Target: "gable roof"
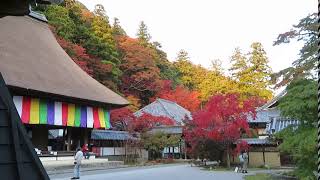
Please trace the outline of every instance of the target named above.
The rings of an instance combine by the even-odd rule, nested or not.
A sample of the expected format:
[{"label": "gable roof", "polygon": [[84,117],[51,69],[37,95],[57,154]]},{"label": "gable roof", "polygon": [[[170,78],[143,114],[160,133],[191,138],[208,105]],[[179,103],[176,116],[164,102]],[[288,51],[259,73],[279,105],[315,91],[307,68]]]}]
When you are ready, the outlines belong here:
[{"label": "gable roof", "polygon": [[128,101],[98,82],[87,74],[76,64],[72,60],[60,46],[46,23],[40,21],[28,16],[7,16],[0,19],[0,70],[8,86],[12,89],[19,89],[23,93],[30,95],[32,91],[35,96],[44,95],[53,98],[60,98],[60,100],[69,99],[77,102],[82,101],[88,104],[108,106],[124,106],[128,104]]},{"label": "gable roof", "polygon": [[282,91],[276,96],[272,99],[262,106],[256,109],[257,111],[262,110],[269,108],[272,108],[282,97],[286,95],[287,91],[285,90]]},{"label": "gable roof", "polygon": [[254,120],[250,114],[247,118],[248,122],[251,123],[269,123],[270,121],[270,117],[280,117],[280,110],[273,107],[277,106],[278,101],[286,94],[286,90],[283,91],[279,93],[279,94],[269,101],[262,106],[257,108],[256,109],[256,116]]},{"label": "gable roof", "polygon": [[190,119],[192,119],[191,112],[186,109],[182,107],[176,103],[168,100],[158,98],[155,101],[141,109],[135,113],[133,113],[137,116],[141,116],[144,112],[147,113],[148,113],[154,116],[164,116],[173,119],[179,124],[181,124],[183,120],[184,120],[186,116]]}]

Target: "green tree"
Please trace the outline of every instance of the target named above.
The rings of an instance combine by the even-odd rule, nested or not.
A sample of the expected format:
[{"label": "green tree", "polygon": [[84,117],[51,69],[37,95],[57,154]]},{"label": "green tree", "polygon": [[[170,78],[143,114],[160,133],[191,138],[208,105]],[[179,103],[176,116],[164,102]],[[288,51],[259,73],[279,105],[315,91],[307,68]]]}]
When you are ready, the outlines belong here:
[{"label": "green tree", "polygon": [[266,55],[266,53],[261,43],[257,42],[253,42],[251,46],[251,51],[249,54],[249,58],[248,60],[250,64],[250,66],[248,70],[248,74],[250,75],[251,81],[250,85],[256,90],[257,96],[262,97],[265,99],[270,99],[272,96],[272,91],[266,89],[271,85],[271,81],[270,77],[271,73],[271,69],[269,65],[268,66],[269,61]]},{"label": "green tree", "polygon": [[154,59],[157,66],[160,70],[160,75],[161,79],[166,80],[171,80],[173,84],[173,86],[179,85],[181,83],[180,76],[178,69],[168,60],[167,55],[161,48],[162,48],[161,44],[158,42],[153,42],[150,48],[152,49],[153,59]]},{"label": "green tree", "polygon": [[279,147],[280,151],[290,153],[293,157],[297,164],[297,168],[295,172],[300,179],[305,180],[316,179],[312,172],[317,170],[317,145],[316,141],[317,133],[316,123],[317,119],[317,85],[316,81],[308,79],[298,79],[291,82],[287,88],[287,92],[285,96],[280,100],[278,107],[280,108],[282,115],[286,117],[300,120],[300,124],[298,128],[292,127],[291,126],[280,132],[276,134],[276,137],[283,140],[283,142]]},{"label": "green tree", "polygon": [[193,90],[197,89],[198,86],[203,80],[206,75],[207,71],[206,69],[199,65],[195,65],[191,62],[188,54],[187,51],[183,50],[180,50],[178,53],[176,60],[174,63],[174,65],[178,70],[181,78],[181,82],[183,85],[191,90]]},{"label": "green tree", "polygon": [[141,21],[139,27],[137,34],[137,36],[142,45],[147,46],[148,46],[148,43],[149,45],[151,39],[151,35],[149,34],[147,26],[144,22],[145,21]]},{"label": "green tree", "polygon": [[157,132],[153,134],[149,133],[144,133],[142,136],[142,143],[145,149],[146,149],[151,152],[152,156],[152,158],[156,158],[161,157],[161,153],[164,149],[166,147],[176,147],[179,143],[181,139],[181,137],[176,135],[168,135],[162,132]]},{"label": "green tree", "polygon": [[104,8],[101,4],[99,4],[95,6],[95,8],[94,12],[95,16],[91,25],[94,33],[107,47],[107,51],[108,57],[103,59],[106,61],[109,61],[115,64],[119,64],[120,62],[118,58],[118,53],[116,49],[116,46],[114,38],[113,39],[112,29],[109,23],[108,17]]},{"label": "green tree", "polygon": [[316,122],[317,118],[317,85],[316,81],[310,79],[306,79],[302,78],[303,79],[298,79],[289,84],[287,88],[287,93],[280,101],[279,107],[282,113],[285,117],[289,117],[300,120],[301,122],[311,126]]},{"label": "green tree", "polygon": [[246,78],[246,73],[249,67],[247,58],[246,57],[241,51],[239,48],[236,48],[234,51],[233,56],[232,54],[230,62],[231,66],[232,67],[228,70],[231,72],[231,77],[236,80],[240,81],[244,81]]},{"label": "green tree", "polygon": [[65,39],[70,40],[74,37],[75,31],[75,25],[71,18],[69,16],[69,11],[65,8],[61,6],[55,5],[51,5],[46,8],[45,12],[44,12],[48,20],[49,24],[53,25],[57,34]]},{"label": "green tree", "polygon": [[239,48],[236,48],[230,60],[231,64],[231,68],[229,70],[231,74],[232,79],[236,81],[238,87],[237,88],[239,94],[245,99],[255,96],[260,97],[268,101],[272,96],[272,92],[273,91],[269,90],[271,83],[270,77],[271,73],[271,69],[267,62],[269,62],[263,47],[261,43],[257,42],[251,43],[251,50],[247,56],[243,54]]},{"label": "green tree", "polygon": [[126,36],[126,34],[125,30],[121,27],[120,22],[118,18],[114,18],[114,22],[112,28],[112,32],[113,36],[117,36],[121,35],[122,36]]}]

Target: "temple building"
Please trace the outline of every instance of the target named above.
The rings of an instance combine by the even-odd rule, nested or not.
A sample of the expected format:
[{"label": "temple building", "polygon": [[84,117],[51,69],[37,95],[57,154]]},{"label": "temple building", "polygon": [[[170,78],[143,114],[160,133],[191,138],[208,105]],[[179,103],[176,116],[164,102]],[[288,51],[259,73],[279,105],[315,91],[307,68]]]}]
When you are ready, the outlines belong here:
[{"label": "temple building", "polygon": [[[35,12],[31,12],[28,16],[7,16],[0,18],[0,70],[13,98],[14,103],[28,134],[36,148],[45,151],[53,150],[60,151],[65,150],[70,151],[88,142],[93,129],[108,129],[111,127],[110,120],[110,110],[126,106],[128,101],[98,82],[87,74],[79,67],[75,64],[67,54],[60,46],[56,40],[49,27],[44,16]],[[59,130],[62,138],[63,145],[54,147],[48,146],[49,138],[50,134],[48,132],[53,129]]]},{"label": "temple building", "polygon": [[[279,100],[286,94],[286,90],[278,94],[278,95],[268,102],[262,106],[256,109],[256,118],[248,117],[248,121],[249,127],[255,131],[258,137],[254,138],[241,138],[245,141],[250,145],[249,156],[249,166],[256,167],[264,166],[275,167],[279,167],[283,165],[287,165],[291,163],[291,159],[288,155],[280,153],[277,148],[280,142],[275,141],[270,138],[273,134],[278,132],[289,126],[295,126],[299,125],[299,120],[287,118],[282,116],[280,109],[276,106],[279,104]],[[238,157],[232,157],[233,162],[238,163]]]},{"label": "temple building", "polygon": [[186,150],[186,146],[183,137],[183,131],[184,121],[187,117],[187,119],[192,119],[192,117],[191,112],[174,102],[167,100],[159,98],[155,100],[155,101],[139,110],[139,111],[135,112],[135,116],[140,116],[144,113],[146,113],[150,114],[154,116],[163,116],[171,119],[175,121],[173,126],[158,126],[154,128],[150,131],[150,133],[154,133],[161,132],[168,135],[168,136],[172,135],[176,135],[181,136],[180,142],[178,146],[174,147],[165,147],[163,151],[162,152],[162,157],[167,158],[167,157],[180,158],[185,158],[187,157]]}]

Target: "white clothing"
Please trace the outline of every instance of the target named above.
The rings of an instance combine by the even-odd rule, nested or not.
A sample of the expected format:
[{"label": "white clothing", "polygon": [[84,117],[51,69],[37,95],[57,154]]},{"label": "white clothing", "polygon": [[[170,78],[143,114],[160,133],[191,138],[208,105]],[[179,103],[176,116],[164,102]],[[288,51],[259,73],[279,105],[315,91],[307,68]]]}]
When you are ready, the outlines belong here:
[{"label": "white clothing", "polygon": [[79,152],[78,150],[74,158],[76,163],[79,165],[81,164],[81,160],[83,159],[83,152],[80,150]]}]

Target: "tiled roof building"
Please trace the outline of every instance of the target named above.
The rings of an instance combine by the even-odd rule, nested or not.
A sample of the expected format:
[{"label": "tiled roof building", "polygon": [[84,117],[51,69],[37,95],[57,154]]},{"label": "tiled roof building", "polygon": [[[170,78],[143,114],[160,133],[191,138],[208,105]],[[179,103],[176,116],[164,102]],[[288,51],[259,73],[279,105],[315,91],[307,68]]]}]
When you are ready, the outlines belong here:
[{"label": "tiled roof building", "polygon": [[172,119],[176,121],[176,125],[181,125],[183,124],[183,120],[187,117],[187,118],[192,119],[191,112],[184,108],[178,104],[174,102],[167,100],[158,98],[155,101],[141,109],[135,113],[136,116],[140,116],[144,113],[148,113],[154,116],[164,116]]}]

